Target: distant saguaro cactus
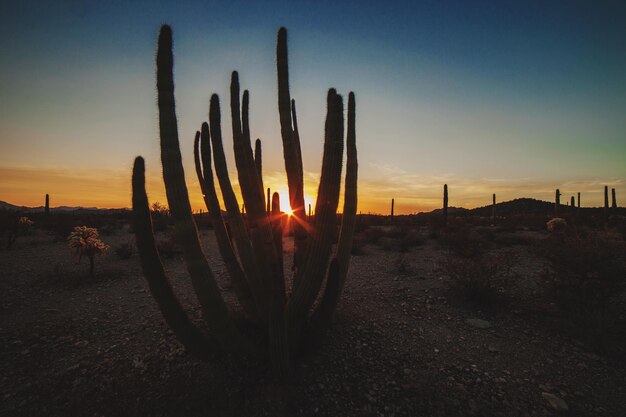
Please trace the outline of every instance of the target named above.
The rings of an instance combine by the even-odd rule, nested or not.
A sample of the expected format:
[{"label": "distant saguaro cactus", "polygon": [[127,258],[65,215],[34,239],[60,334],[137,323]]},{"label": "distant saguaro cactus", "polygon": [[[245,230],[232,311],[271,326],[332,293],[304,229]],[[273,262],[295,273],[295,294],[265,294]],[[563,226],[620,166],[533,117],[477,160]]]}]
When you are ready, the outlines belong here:
[{"label": "distant saguaro cactus", "polygon": [[611,205],[612,209],[616,209],[617,207],[616,197],[616,193],[615,188],[612,188],[612,203]]},{"label": "distant saguaro cactus", "polygon": [[556,189],[555,194],[555,216],[558,217],[560,210],[560,197],[562,194],[559,189]]},{"label": "distant saguaro cactus", "polygon": [[49,202],[49,194],[46,194],[45,197],[45,205],[44,214],[47,218],[48,217],[50,213]]},{"label": "distant saguaro cactus", "polygon": [[394,197],[393,199],[392,197],[391,204],[391,209],[390,216],[392,220],[394,216],[395,201]]},{"label": "distant saguaro cactus", "polygon": [[492,196],[492,222],[495,223],[496,215],[496,196],[495,192]]},{"label": "distant saguaro cactus", "polygon": [[577,208],[580,209],[581,207],[581,194],[579,191],[577,194]]},{"label": "distant saguaro cactus", "polygon": [[571,196],[570,205],[570,206],[573,210],[576,206],[575,203],[575,197],[573,196]]},{"label": "distant saguaro cactus", "polygon": [[443,218],[444,226],[447,226],[448,222],[448,188],[447,184],[444,184],[443,208]]},{"label": "distant saguaro cactus", "polygon": [[609,213],[609,203],[608,190],[608,186],[605,186],[604,189],[604,216],[605,220],[608,219]]},{"label": "distant saguaro cactus", "polygon": [[[279,111],[291,207],[295,215],[294,275],[291,281],[283,273],[281,212],[278,194],[274,192],[270,214],[264,201],[259,142],[254,157],[251,149],[249,115],[249,93],[244,91],[241,103],[238,74],[234,71],[231,78],[230,103],[235,159],[241,191],[247,214],[244,222],[229,177],[222,142],[219,97],[213,94],[210,101],[209,120],[195,136],[194,153],[196,171],[208,209],[215,227],[219,250],[226,265],[238,300],[249,320],[265,332],[261,345],[266,348],[274,374],[279,379],[286,378],[291,363],[304,340],[317,337],[329,327],[347,276],[356,216],[357,194],[357,166],[354,93],[348,95],[347,116],[345,194],[341,230],[335,256],[331,260],[340,190],[344,142],[343,98],[333,89],[328,90],[323,158],[314,225],[303,227],[305,221],[302,159],[294,103],[289,94],[286,29],[281,28],[278,33],[277,55]],[[246,355],[254,344],[249,342],[258,332],[243,332],[231,318],[201,246],[191,211],[180,151],[174,98],[172,32],[165,24],[160,31],[157,54],[157,84],[162,166],[167,198],[175,224],[176,239],[182,246],[189,274],[211,334],[208,338],[192,322],[174,294],[167,279],[155,244],[145,188],[144,159],[137,156],[133,170],[133,212],[138,251],[150,289],[166,321],[177,337],[190,352],[204,359],[221,350]],[[212,160],[228,216],[223,219],[215,187]],[[233,241],[228,240],[226,226],[230,228]],[[291,282],[291,292],[286,289]]]}]

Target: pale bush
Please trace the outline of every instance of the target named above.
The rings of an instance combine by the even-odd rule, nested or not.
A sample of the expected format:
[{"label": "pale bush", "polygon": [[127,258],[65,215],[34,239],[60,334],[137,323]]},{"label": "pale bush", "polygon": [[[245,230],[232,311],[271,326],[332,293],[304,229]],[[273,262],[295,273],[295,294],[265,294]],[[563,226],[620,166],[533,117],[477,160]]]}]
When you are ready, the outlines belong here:
[{"label": "pale bush", "polygon": [[547,222],[546,226],[548,231],[552,233],[555,232],[563,232],[567,227],[567,223],[565,219],[561,218],[554,218]]}]

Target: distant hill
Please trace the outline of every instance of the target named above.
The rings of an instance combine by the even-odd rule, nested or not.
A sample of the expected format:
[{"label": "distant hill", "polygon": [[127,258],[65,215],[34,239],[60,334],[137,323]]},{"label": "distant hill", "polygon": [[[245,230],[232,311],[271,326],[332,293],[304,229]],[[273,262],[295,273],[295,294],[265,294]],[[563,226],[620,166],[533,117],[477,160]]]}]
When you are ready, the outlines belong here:
[{"label": "distant hill", "polygon": [[[515,214],[539,214],[554,213],[554,203],[530,198],[519,198],[514,200],[498,203],[496,203],[496,212],[498,216],[505,216]],[[492,205],[475,208],[470,210],[470,214],[486,217],[491,216],[492,210]],[[568,207],[562,204],[561,207],[566,211]]]},{"label": "distant hill", "polygon": [[[553,215],[554,211],[554,203],[530,198],[520,198],[509,201],[496,203],[496,216],[507,216],[525,214]],[[451,215],[463,217],[464,216],[471,216],[490,217],[492,214],[492,204],[486,206],[469,209],[454,207],[449,207],[447,212]],[[422,217],[440,216],[443,209],[439,208],[428,212],[421,212],[416,215]],[[602,213],[603,207],[582,207],[581,210],[586,213]],[[565,214],[570,210],[569,205],[561,204],[561,212]],[[626,208],[620,206],[615,213],[622,215],[626,215]]]},{"label": "distant hill", "polygon": [[[51,207],[51,210],[57,212],[97,212],[102,211],[106,212],[124,210],[126,209],[100,209],[96,207],[68,206],[59,206],[57,207]],[[44,206],[35,207],[17,206],[4,201],[0,201],[0,210],[6,210],[23,212],[28,213],[35,213],[44,211]]]}]

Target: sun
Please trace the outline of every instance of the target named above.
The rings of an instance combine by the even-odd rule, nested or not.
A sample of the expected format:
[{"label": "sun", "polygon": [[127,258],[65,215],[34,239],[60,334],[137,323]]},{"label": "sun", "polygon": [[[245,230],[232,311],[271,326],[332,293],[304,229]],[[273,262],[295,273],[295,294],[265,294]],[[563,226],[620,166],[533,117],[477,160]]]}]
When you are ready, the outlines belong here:
[{"label": "sun", "polygon": [[284,213],[288,215],[288,216],[292,216],[293,214],[293,212],[291,208],[286,208],[284,211]]}]

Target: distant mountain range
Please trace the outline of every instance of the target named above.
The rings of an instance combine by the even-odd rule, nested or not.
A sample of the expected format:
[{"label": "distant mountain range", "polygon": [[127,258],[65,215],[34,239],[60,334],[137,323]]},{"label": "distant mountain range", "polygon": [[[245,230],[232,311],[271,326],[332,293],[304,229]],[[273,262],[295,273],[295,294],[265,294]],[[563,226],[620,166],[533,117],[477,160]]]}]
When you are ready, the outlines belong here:
[{"label": "distant mountain range", "polygon": [[[554,214],[554,203],[530,198],[519,198],[509,201],[496,203],[496,212],[497,216],[506,216],[518,214]],[[492,212],[492,204],[471,209],[452,207],[448,207],[449,214],[487,217],[491,216]],[[429,212],[425,212],[419,213],[419,215],[428,216],[440,213],[443,209],[439,208]],[[588,212],[598,211],[603,209],[603,207],[582,207],[581,210]],[[561,204],[561,211],[566,214],[570,208],[568,204]],[[623,215],[626,209],[621,207],[617,209],[619,214]]]},{"label": "distant mountain range", "polygon": [[[43,212],[44,210],[44,206],[35,207],[17,206],[4,201],[0,201],[0,210],[8,210],[24,212],[30,213]],[[60,206],[56,207],[51,207],[51,210],[59,212],[60,211],[64,212],[85,211],[89,211],[110,210],[108,209],[99,209],[96,207],[86,207],[78,206],[74,207],[66,206]]]},{"label": "distant mountain range", "polygon": [[[496,205],[496,212],[498,216],[505,216],[515,214],[552,214],[554,211],[554,203],[530,198],[519,198],[514,200],[498,203]],[[449,207],[448,214],[460,215],[481,216],[486,217],[491,216],[492,210],[491,204],[486,206],[469,209],[458,207]],[[129,210],[125,208],[115,209],[100,209],[96,207],[81,207],[60,206],[50,208],[54,212],[66,212],[85,213],[104,212],[109,213]],[[17,211],[27,213],[40,213],[44,211],[44,206],[34,207],[17,206],[0,200],[0,210],[6,210]],[[422,212],[417,214],[421,216],[428,216],[440,213],[443,209],[439,208],[428,212]],[[603,207],[583,207],[582,210],[587,211],[601,210]],[[618,213],[622,215],[626,214],[626,208],[618,208]],[[561,204],[563,211],[565,214],[569,208],[567,204]]]}]

